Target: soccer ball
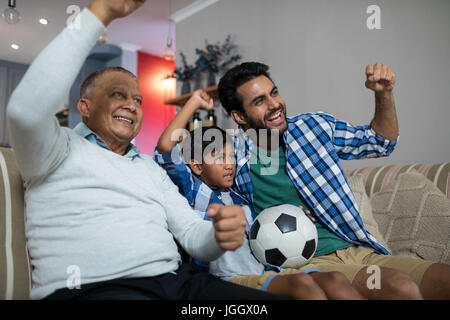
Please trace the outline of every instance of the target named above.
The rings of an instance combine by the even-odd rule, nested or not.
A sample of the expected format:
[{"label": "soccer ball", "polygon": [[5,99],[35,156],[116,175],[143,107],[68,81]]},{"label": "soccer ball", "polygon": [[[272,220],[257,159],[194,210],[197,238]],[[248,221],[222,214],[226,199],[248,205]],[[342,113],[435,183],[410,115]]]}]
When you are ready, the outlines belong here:
[{"label": "soccer ball", "polygon": [[252,252],[258,261],[267,266],[275,266],[285,268],[299,268],[307,263],[313,256],[316,250],[318,239],[316,227],[313,223],[300,208],[289,204],[281,205],[267,208],[258,215],[250,229],[249,236],[249,241]]}]

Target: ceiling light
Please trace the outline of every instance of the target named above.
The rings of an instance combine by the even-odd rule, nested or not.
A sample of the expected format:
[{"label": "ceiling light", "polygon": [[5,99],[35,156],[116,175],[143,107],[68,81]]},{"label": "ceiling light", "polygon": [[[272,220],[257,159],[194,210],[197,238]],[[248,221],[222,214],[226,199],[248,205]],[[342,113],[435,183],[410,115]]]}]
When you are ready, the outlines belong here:
[{"label": "ceiling light", "polygon": [[174,60],[174,51],[172,47],[173,43],[173,41],[170,35],[169,35],[167,39],[166,47],[163,55],[164,59],[169,61]]},{"label": "ceiling light", "polygon": [[13,43],[12,45],[11,43],[11,48],[15,50],[19,50],[20,46],[17,44]]},{"label": "ceiling light", "polygon": [[48,20],[44,19],[46,18],[42,18],[38,21],[41,23],[39,24],[46,25],[48,24]]},{"label": "ceiling light", "polygon": [[[169,27],[167,40],[166,45],[163,56],[165,60],[171,61],[175,59],[174,58],[175,53],[173,47],[173,40],[171,34],[171,26],[173,21],[169,18],[168,23],[169,21]],[[171,0],[169,0],[169,17],[170,17],[172,9],[172,5]]]},{"label": "ceiling light", "polygon": [[8,24],[15,24],[19,22],[21,18],[19,11],[16,8],[16,0],[8,0],[8,8],[5,9],[3,13],[3,16],[5,20]]}]

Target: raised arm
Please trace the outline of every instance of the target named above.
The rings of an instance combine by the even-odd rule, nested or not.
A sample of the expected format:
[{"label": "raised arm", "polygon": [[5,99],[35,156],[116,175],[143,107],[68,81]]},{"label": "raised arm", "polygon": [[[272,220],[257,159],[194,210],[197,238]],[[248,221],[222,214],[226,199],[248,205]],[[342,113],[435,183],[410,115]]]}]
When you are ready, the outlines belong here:
[{"label": "raised arm", "polygon": [[69,91],[79,71],[91,49],[95,44],[96,40],[105,29],[102,23],[88,10],[84,10],[80,15],[80,28],[67,28],[54,39],[38,56],[31,65],[12,95],[7,108],[8,124],[12,146],[15,150],[18,163],[24,178],[29,178],[42,175],[58,165],[67,151],[67,139],[61,129],[54,115],[60,103]]},{"label": "raised arm", "polygon": [[98,38],[105,30],[105,26],[115,19],[129,14],[139,7],[146,0],[93,0],[89,10],[85,9],[81,12],[79,26],[67,27],[42,51],[31,65],[19,85],[13,93],[7,108],[8,126],[12,145],[15,150],[18,164],[22,174],[25,179],[44,175],[59,165],[67,153],[68,146],[66,132],[61,129],[54,115],[61,101],[69,91],[85,60]]},{"label": "raised arm", "polygon": [[399,131],[396,111],[392,92],[395,85],[396,78],[392,69],[385,65],[380,63],[373,64],[366,66],[366,79],[365,86],[375,92],[375,114],[370,124],[365,126],[353,126],[347,122],[334,119],[331,115],[325,115],[323,116],[330,124],[333,129],[333,143],[339,157],[345,160],[387,156],[392,152],[397,142]]},{"label": "raised arm", "polygon": [[201,90],[196,90],[192,95],[192,96],[186,103],[180,111],[169,124],[163,132],[158,141],[157,146],[157,150],[160,154],[164,154],[172,150],[179,141],[178,139],[179,137],[178,131],[185,128],[190,119],[197,110],[201,108],[207,110],[211,110],[213,107],[213,99],[209,97],[207,93]]},{"label": "raised arm", "polygon": [[393,90],[396,80],[395,72],[389,67],[381,63],[377,63],[374,65],[368,65],[366,68],[366,87],[374,91],[375,93],[375,114],[373,119],[371,122],[371,126],[379,135],[388,140],[393,140],[397,139],[399,132],[398,123],[393,94]]}]

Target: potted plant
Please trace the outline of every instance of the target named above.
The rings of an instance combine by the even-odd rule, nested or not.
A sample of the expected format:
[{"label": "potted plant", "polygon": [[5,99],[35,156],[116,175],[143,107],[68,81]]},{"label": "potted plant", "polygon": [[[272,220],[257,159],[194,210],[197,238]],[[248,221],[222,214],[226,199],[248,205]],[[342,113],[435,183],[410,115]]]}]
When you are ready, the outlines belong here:
[{"label": "potted plant", "polygon": [[180,54],[182,62],[182,66],[174,70],[173,77],[183,82],[181,90],[181,94],[185,94],[191,92],[191,88],[190,83],[191,80],[197,73],[196,67],[188,64],[187,61],[185,54],[181,51]]},{"label": "potted plant", "polygon": [[220,72],[225,72],[228,68],[231,63],[238,61],[242,58],[239,54],[232,55],[233,51],[238,47],[231,43],[231,35],[228,35],[225,41],[222,45],[220,43],[214,44],[210,44],[206,43],[205,49],[196,49],[196,53],[199,57],[195,63],[198,74],[204,71],[208,71],[208,86],[212,86],[216,84],[215,75]]}]

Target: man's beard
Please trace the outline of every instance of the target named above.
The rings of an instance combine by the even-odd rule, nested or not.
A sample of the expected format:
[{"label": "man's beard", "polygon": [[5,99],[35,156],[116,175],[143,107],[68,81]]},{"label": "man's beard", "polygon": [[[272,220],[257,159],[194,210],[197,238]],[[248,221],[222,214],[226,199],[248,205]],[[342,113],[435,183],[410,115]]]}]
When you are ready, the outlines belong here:
[{"label": "man's beard", "polygon": [[[246,119],[248,125],[248,127],[244,129],[253,129],[259,131],[257,130],[263,129],[267,130],[267,134],[270,135],[270,130],[274,130],[281,131],[278,133],[282,133],[287,130],[286,113],[286,105],[284,105],[280,104],[279,108],[264,117],[264,122],[259,119],[253,119],[247,116],[247,115],[244,111],[244,115]],[[280,111],[281,111],[282,115],[284,118],[285,122],[285,126],[279,129],[275,128],[268,128],[266,124],[267,119],[268,119]]]}]

